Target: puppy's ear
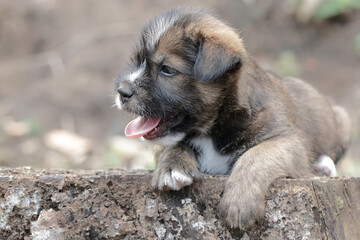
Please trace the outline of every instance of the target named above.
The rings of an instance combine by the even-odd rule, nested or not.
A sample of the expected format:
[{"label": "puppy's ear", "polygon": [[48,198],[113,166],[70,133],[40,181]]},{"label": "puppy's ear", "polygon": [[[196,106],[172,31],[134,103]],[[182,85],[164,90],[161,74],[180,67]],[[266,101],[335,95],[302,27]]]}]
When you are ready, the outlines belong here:
[{"label": "puppy's ear", "polygon": [[227,48],[223,44],[217,43],[207,39],[203,39],[200,43],[199,49],[196,61],[194,67],[194,73],[196,78],[200,81],[210,81],[215,79],[221,76],[228,71],[232,70],[236,68],[241,67],[241,60],[240,56],[236,53]]}]

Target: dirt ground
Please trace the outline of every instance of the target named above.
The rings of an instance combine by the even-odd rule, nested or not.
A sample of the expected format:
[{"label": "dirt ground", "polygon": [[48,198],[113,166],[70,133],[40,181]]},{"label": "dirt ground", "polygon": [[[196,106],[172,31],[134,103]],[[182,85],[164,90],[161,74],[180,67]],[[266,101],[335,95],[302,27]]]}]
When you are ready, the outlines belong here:
[{"label": "dirt ground", "polygon": [[[6,0],[0,2],[0,166],[14,167],[27,165],[37,168],[81,168],[90,169],[114,167],[137,168],[151,168],[155,165],[152,160],[151,147],[137,141],[126,141],[123,136],[124,126],[132,117],[113,108],[114,96],[113,81],[117,74],[125,69],[133,45],[143,24],[153,16],[165,10],[179,5],[179,1],[144,1],[116,0],[103,1],[87,0],[75,1],[41,0],[17,1]],[[356,54],[354,40],[360,33],[360,12],[353,12],[326,22],[300,24],[295,18],[285,1],[232,1],[228,0],[194,1],[187,0],[181,2],[181,6],[198,6],[213,9],[220,17],[240,30],[248,50],[260,63],[264,68],[297,75],[312,84],[334,102],[346,107],[351,115],[353,126],[353,142],[345,158],[339,165],[340,174],[360,177],[360,56]]]}]

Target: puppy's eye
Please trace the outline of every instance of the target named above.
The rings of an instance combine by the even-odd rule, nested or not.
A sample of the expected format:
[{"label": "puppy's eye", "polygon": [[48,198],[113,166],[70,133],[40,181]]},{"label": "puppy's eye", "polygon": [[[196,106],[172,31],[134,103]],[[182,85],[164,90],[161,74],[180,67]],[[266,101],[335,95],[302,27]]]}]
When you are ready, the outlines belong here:
[{"label": "puppy's eye", "polygon": [[165,65],[162,65],[159,71],[159,74],[161,74],[167,77],[171,77],[176,75],[177,74],[178,74],[177,70],[174,69],[169,66]]}]

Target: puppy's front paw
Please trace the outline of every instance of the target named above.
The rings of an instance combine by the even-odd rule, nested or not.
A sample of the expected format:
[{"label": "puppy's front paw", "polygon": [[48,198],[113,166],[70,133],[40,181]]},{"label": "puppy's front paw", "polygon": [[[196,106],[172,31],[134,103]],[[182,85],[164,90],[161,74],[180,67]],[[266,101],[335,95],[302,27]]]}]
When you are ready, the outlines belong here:
[{"label": "puppy's front paw", "polygon": [[230,227],[235,228],[245,229],[255,223],[255,221],[264,216],[264,201],[257,198],[252,195],[245,196],[247,191],[242,192],[242,194],[238,191],[231,190],[225,192],[221,200],[218,208],[219,214],[226,222]]},{"label": "puppy's front paw", "polygon": [[173,190],[178,190],[185,186],[192,184],[195,178],[196,178],[200,175],[198,170],[196,169],[188,169],[173,167],[175,168],[169,168],[165,167],[165,168],[158,167],[155,171],[153,175],[152,184],[153,187],[157,187],[158,189],[163,190],[165,186]]}]

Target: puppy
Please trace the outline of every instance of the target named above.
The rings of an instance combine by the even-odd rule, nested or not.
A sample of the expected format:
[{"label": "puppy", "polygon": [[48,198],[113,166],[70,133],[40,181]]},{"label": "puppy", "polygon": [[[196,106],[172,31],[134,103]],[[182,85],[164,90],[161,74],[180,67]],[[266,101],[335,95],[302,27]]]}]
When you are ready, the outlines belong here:
[{"label": "puppy", "polygon": [[116,83],[117,98],[116,103],[120,108],[140,116],[128,124],[125,130],[126,136],[134,138],[141,137],[164,146],[156,154],[156,168],[153,174],[152,184],[161,190],[166,187],[175,190],[191,184],[201,173],[214,174],[230,174],[226,183],[222,199],[219,205],[219,212],[230,226],[245,228],[264,216],[264,198],[270,184],[279,177],[303,178],[313,176],[317,173],[329,175],[334,175],[334,164],[343,154],[349,142],[350,130],[349,120],[346,112],[340,107],[331,105],[329,101],[308,84],[298,79],[278,76],[272,73],[264,71],[246,51],[239,33],[206,11],[190,9],[176,9],[152,19],[143,29],[128,72],[118,77]]}]

